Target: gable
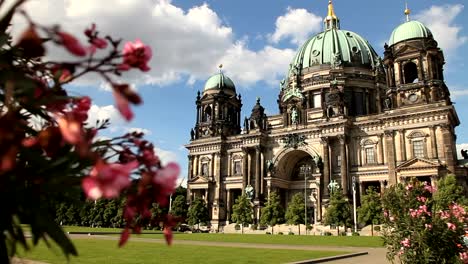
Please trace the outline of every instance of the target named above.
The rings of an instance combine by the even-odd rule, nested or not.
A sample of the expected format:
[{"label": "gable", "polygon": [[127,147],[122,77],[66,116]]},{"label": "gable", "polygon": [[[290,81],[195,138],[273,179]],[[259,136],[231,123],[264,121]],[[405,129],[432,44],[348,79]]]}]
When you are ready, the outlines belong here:
[{"label": "gable", "polygon": [[412,159],[407,161],[403,163],[396,167],[397,170],[418,169],[425,168],[437,168],[441,165],[437,162],[435,162],[427,159],[421,158],[414,158]]}]

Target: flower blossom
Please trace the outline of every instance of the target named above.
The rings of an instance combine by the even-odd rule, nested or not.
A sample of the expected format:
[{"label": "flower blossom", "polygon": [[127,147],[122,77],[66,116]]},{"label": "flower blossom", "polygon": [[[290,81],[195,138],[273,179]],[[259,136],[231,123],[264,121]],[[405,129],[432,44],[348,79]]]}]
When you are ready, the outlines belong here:
[{"label": "flower blossom", "polygon": [[118,68],[122,70],[130,67],[137,68],[145,72],[150,70],[150,68],[147,64],[152,56],[152,49],[148,46],[143,44],[140,40],[136,40],[134,43],[130,42],[126,43],[123,49],[123,64]]},{"label": "flower blossom", "polygon": [[423,196],[419,196],[418,195],[417,200],[423,203],[425,203],[427,200],[427,198]]},{"label": "flower blossom", "polygon": [[429,230],[433,229],[432,228],[432,224],[425,224],[425,228]]},{"label": "flower blossom", "polygon": [[114,163],[108,164],[101,160],[100,160],[91,171],[90,175],[84,179],[83,178],[82,186],[85,193],[88,198],[96,200],[102,197],[107,198],[113,198],[118,196],[122,190],[130,185],[130,173],[139,166],[138,162],[135,160],[126,164]]},{"label": "flower blossom", "polygon": [[455,231],[456,229],[456,225],[452,223],[448,222],[450,223],[447,223],[447,226],[449,230]]},{"label": "flower blossom", "polygon": [[407,247],[407,248],[411,246],[410,239],[408,238],[406,238],[400,242],[403,247]]},{"label": "flower blossom", "polygon": [[62,44],[68,51],[74,55],[79,56],[85,56],[87,52],[86,51],[85,47],[81,45],[81,44],[75,37],[70,34],[63,32],[59,32],[57,33],[60,38]]}]

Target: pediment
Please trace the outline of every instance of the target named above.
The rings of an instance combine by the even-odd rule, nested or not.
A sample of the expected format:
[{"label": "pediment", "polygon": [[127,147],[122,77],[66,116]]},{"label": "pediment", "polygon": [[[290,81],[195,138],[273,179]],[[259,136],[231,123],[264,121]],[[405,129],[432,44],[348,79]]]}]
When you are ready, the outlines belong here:
[{"label": "pediment", "polygon": [[191,184],[204,184],[209,183],[208,179],[205,177],[201,176],[197,176],[193,178],[188,182]]},{"label": "pediment", "polygon": [[403,163],[396,167],[397,170],[416,169],[425,168],[436,168],[440,166],[440,164],[439,162],[435,162],[424,158],[414,158],[412,159],[407,161]]},{"label": "pediment", "polygon": [[405,45],[401,47],[394,52],[393,54],[396,58],[399,55],[415,52],[420,52],[420,49],[417,47],[410,45]]}]

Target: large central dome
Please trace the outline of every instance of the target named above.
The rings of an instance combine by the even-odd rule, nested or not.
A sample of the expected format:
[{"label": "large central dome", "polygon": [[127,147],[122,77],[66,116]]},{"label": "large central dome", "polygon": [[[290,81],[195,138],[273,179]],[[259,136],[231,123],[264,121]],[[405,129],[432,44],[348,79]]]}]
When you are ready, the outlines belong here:
[{"label": "large central dome", "polygon": [[299,70],[305,69],[313,66],[326,65],[359,66],[369,68],[374,66],[378,59],[378,55],[366,39],[355,33],[350,31],[340,29],[339,20],[334,13],[333,6],[330,1],[328,9],[328,14],[324,21],[325,25],[325,31],[317,34],[309,39],[305,43],[298,51],[291,64],[290,70],[294,69]]}]

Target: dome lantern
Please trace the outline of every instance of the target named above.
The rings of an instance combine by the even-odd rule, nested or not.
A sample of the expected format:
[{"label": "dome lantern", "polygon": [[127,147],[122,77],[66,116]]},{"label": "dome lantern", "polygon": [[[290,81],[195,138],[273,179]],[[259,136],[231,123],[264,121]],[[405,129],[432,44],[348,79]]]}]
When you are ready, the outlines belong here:
[{"label": "dome lantern", "polygon": [[339,18],[335,14],[333,5],[332,0],[329,0],[328,8],[328,12],[326,17],[324,20],[325,31],[326,30],[335,29],[339,29],[340,27],[340,22]]}]

